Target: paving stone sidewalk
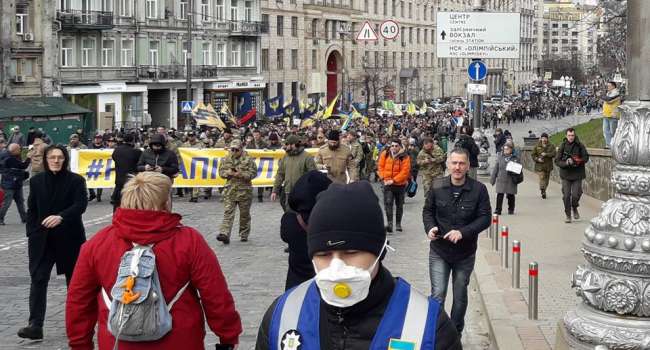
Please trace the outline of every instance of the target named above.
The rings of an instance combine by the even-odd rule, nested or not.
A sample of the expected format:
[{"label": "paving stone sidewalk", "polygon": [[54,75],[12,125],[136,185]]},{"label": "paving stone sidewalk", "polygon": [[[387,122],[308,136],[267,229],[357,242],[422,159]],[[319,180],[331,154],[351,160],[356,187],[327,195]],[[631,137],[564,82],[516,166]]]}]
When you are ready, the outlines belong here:
[{"label": "paving stone sidewalk", "polygon": [[[521,240],[521,289],[511,289],[511,263],[509,269],[501,269],[500,252],[494,252],[486,232],[480,236],[475,273],[486,308],[495,348],[508,350],[527,349],[554,349],[556,342],[556,334],[558,323],[567,311],[574,307],[579,301],[574,290],[570,288],[570,279],[577,266],[584,263],[580,250],[584,232],[590,220],[597,215],[602,202],[586,195],[582,197],[580,209],[581,220],[568,224],[563,222],[565,218],[562,201],[560,185],[552,182],[548,190],[548,198],[544,200],[540,197],[537,175],[531,172],[525,172],[525,181],[518,187],[515,215],[501,215],[499,225],[508,225],[509,231],[510,253],[513,240]],[[528,264],[531,260],[539,263],[539,321],[528,321]],[[493,208],[495,204],[496,194],[486,178],[482,180],[488,185]]]}]

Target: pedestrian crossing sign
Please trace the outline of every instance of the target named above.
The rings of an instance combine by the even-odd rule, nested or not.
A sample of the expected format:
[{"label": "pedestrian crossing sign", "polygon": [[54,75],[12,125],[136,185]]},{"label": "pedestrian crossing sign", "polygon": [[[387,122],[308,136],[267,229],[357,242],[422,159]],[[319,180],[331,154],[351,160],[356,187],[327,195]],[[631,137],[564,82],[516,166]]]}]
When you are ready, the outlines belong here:
[{"label": "pedestrian crossing sign", "polygon": [[181,112],[184,113],[191,113],[193,109],[194,102],[192,101],[182,101],[181,104]]},{"label": "pedestrian crossing sign", "polygon": [[406,341],[398,339],[390,339],[388,350],[415,350],[417,345],[413,342]]}]

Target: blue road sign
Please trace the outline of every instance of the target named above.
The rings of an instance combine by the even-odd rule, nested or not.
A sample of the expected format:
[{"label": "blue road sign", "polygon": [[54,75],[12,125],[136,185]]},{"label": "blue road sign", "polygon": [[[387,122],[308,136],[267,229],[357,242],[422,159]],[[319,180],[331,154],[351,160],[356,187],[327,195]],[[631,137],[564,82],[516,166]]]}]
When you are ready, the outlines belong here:
[{"label": "blue road sign", "polygon": [[181,104],[181,112],[184,113],[188,113],[192,112],[194,106],[194,102],[192,101],[182,101]]},{"label": "blue road sign", "polygon": [[483,80],[486,78],[487,72],[487,68],[485,64],[481,61],[472,61],[469,65],[467,70],[469,78],[472,80],[477,81]]}]

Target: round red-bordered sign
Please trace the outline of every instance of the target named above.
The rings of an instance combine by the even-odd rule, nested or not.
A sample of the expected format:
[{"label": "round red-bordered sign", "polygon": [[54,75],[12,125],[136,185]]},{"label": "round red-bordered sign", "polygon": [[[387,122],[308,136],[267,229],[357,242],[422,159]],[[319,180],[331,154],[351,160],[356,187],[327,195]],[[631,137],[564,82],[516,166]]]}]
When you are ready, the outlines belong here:
[{"label": "round red-bordered sign", "polygon": [[383,22],[382,23],[379,29],[380,33],[380,34],[384,39],[389,40],[395,40],[398,36],[400,31],[398,23],[392,20],[387,20]]}]

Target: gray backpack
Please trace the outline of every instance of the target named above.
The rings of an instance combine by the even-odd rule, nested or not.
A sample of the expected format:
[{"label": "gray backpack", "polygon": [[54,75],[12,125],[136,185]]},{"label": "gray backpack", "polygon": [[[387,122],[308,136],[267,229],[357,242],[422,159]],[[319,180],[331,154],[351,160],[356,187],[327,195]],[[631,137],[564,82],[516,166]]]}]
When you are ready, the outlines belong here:
[{"label": "gray backpack", "polygon": [[133,248],[122,255],[115,283],[111,290],[112,301],[102,287],[102,293],[105,304],[109,308],[108,329],[116,338],[114,349],[116,349],[120,340],[136,342],[155,341],[166,335],[172,329],[172,321],[170,310],[188,286],[189,282],[185,284],[168,304],[165,300],[162,292],[156,266],[156,257],[152,249],[153,245],[140,245],[133,243]]}]

